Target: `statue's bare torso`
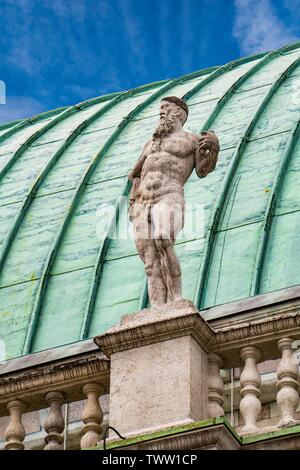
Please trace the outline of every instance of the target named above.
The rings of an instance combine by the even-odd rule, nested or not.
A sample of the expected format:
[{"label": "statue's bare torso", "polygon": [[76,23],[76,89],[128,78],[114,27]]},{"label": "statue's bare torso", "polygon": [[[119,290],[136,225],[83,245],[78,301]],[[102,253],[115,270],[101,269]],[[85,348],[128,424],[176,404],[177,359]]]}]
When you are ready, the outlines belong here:
[{"label": "statue's bare torso", "polygon": [[170,135],[164,138],[161,143],[159,149],[153,149],[153,145],[152,141],[147,142],[145,150],[146,159],[141,172],[141,181],[139,190],[142,201],[150,201],[154,203],[167,193],[174,192],[182,193],[182,188],[194,169],[194,162],[195,156],[196,140],[200,141],[192,134],[182,131]]}]

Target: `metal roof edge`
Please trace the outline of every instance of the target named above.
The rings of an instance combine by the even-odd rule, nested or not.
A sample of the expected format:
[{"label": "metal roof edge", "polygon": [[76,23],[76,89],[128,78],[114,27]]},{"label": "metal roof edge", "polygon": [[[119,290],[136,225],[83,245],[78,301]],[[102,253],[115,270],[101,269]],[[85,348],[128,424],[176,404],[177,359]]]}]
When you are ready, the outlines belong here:
[{"label": "metal roof edge", "polygon": [[286,288],[271,292],[269,292],[227,303],[214,306],[206,309],[200,310],[200,312],[208,322],[213,320],[227,317],[231,315],[238,314],[268,306],[298,299],[300,300],[300,284],[295,286]]},{"label": "metal roof edge", "polygon": [[7,360],[4,364],[0,364],[0,376],[19,371],[51,362],[73,357],[75,356],[94,351],[99,353],[99,348],[95,344],[92,339],[87,339],[89,340],[80,341],[62,346],[60,346],[29,354]]},{"label": "metal roof edge", "polygon": [[[206,309],[200,311],[207,322],[212,320],[265,307],[274,304],[278,304],[289,301],[296,300],[300,300],[300,285],[291,287],[250,297],[229,303],[219,305]],[[99,349],[95,344],[92,339],[85,339],[68,344],[25,355],[7,360],[4,364],[0,364],[0,376],[9,373],[54,361],[93,351],[99,351]]]},{"label": "metal roof edge", "polygon": [[4,130],[8,128],[12,127],[17,124],[18,124],[23,121],[25,120],[23,119],[19,119],[17,120],[6,122],[2,124],[0,124],[0,130]]},{"label": "metal roof edge", "polygon": [[9,121],[4,123],[0,125],[0,130],[6,129],[11,129],[16,125],[18,125],[22,123],[34,123],[52,116],[53,115],[58,114],[64,111],[70,107],[68,106],[63,106],[65,107],[60,107],[45,111],[36,115],[31,116],[27,118],[23,118],[12,121]]}]

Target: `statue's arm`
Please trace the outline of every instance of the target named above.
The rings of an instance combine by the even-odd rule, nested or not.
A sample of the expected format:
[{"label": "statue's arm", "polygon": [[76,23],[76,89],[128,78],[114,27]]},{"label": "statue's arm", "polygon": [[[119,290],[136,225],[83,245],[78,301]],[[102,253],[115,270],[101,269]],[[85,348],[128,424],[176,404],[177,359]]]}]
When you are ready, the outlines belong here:
[{"label": "statue's arm", "polygon": [[143,149],[142,153],[138,160],[128,175],[128,179],[133,182],[134,179],[136,178],[140,178],[143,165],[148,155],[149,148],[151,143],[151,141],[148,141],[145,145]]},{"label": "statue's arm", "polygon": [[151,142],[152,141],[148,141],[145,145],[143,149],[142,153],[140,157],[128,175],[128,179],[132,182],[132,186],[129,197],[129,209],[128,207],[129,218],[132,222],[133,216],[133,205],[134,205],[138,190],[140,182],[141,173],[143,165],[148,155],[149,150]]},{"label": "statue's arm", "polygon": [[215,131],[202,131],[201,135],[196,144],[195,157],[195,170],[198,177],[202,178],[206,176],[215,169],[217,162],[220,147],[218,138],[214,132]]}]

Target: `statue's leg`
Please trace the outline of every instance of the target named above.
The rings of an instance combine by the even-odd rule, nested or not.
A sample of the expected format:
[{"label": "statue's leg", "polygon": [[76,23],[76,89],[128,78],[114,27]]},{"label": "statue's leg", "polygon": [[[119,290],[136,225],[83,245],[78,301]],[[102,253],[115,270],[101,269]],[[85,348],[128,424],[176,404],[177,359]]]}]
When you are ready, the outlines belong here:
[{"label": "statue's leg", "polygon": [[150,301],[152,306],[157,306],[165,304],[167,301],[167,289],[162,276],[161,269],[160,258],[155,244],[152,239],[152,243],[147,245],[145,243],[143,251],[144,255],[145,270],[147,275],[148,281],[148,292]]},{"label": "statue's leg", "polygon": [[172,301],[182,298],[181,275],[181,270],[179,261],[175,252],[174,245],[177,233],[182,229],[183,223],[183,204],[180,198],[179,202],[176,197],[172,196],[170,197],[166,197],[152,208],[152,215],[153,223],[155,228],[154,233],[155,242],[160,256],[161,270],[164,281],[167,287],[167,301]]},{"label": "statue's leg", "polygon": [[167,291],[165,283],[164,283],[161,271],[160,258],[155,242],[152,236],[151,221],[148,217],[148,209],[144,206],[140,205],[138,210],[133,210],[133,217],[132,221],[134,226],[135,241],[139,255],[145,265],[145,270],[148,281],[148,292],[150,301],[152,306],[157,306],[165,304],[167,301]]}]

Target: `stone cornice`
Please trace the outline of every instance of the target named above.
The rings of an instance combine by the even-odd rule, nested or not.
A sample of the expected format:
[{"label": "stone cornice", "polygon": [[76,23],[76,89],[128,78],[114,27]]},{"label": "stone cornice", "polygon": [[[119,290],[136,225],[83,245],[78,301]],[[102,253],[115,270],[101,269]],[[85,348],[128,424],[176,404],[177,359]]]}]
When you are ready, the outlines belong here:
[{"label": "stone cornice", "polygon": [[[128,437],[124,440],[116,439],[108,439],[106,443],[108,450],[112,451],[120,449],[137,450],[176,450],[209,449],[239,449],[241,444],[241,439],[223,416],[202,421],[164,428],[144,434],[139,434]],[[96,450],[103,450],[103,441],[100,441],[98,446],[93,448]]]},{"label": "stone cornice", "polygon": [[41,351],[18,357],[9,359],[0,365],[0,378],[6,374],[20,372],[36,367],[40,367],[44,365],[58,363],[58,361],[67,361],[71,359],[77,358],[82,355],[86,355],[88,353],[92,354],[93,352],[96,354],[100,352],[91,338],[87,340],[79,341],[78,342],[56,347],[54,348]]},{"label": "stone cornice", "polygon": [[[197,422],[178,427],[162,429],[148,434],[132,436],[124,440],[116,439],[107,440],[107,449],[111,451],[120,449],[133,450],[192,450],[196,449],[237,450],[246,450],[250,449],[265,450],[292,450],[299,449],[300,437],[300,425],[279,429],[275,429],[267,432],[245,437],[241,437],[228,423],[225,417],[217,417],[201,422]],[[93,448],[95,450],[103,450],[103,441],[100,441],[98,446]]]},{"label": "stone cornice", "polygon": [[[266,316],[263,318],[240,323],[221,328],[216,328],[213,342],[211,346],[212,351],[220,354],[227,359],[224,366],[233,367],[236,361],[235,356],[235,352],[239,350],[244,346],[251,345],[260,347],[263,354],[262,360],[277,358],[279,357],[277,346],[278,339],[285,337],[300,339],[300,311],[295,311]],[[238,361],[240,364],[240,357]]]},{"label": "stone cornice", "polygon": [[237,439],[224,424],[217,424],[206,428],[193,430],[193,431],[158,437],[152,440],[148,440],[141,442],[137,442],[123,447],[121,440],[118,449],[135,450],[161,450],[165,451],[174,450],[194,450],[196,449],[207,450],[295,450],[299,449],[300,443],[300,437],[299,432],[293,433],[292,429],[286,428],[285,435],[281,435],[281,430],[263,436],[252,436],[254,443],[248,443],[246,438],[241,438]]},{"label": "stone cornice", "polygon": [[45,392],[58,390],[65,392],[66,397],[66,401],[75,401],[85,398],[81,388],[85,383],[93,381],[100,382],[104,385],[106,392],[109,388],[109,375],[110,361],[100,353],[95,352],[51,364],[47,364],[43,366],[29,369],[18,373],[12,373],[5,375],[0,378],[0,415],[7,415],[6,405],[8,401],[18,398],[22,398],[28,404],[27,411],[48,407],[44,400]]},{"label": "stone cornice", "polygon": [[283,309],[286,310],[290,307],[294,308],[298,308],[300,304],[300,285],[293,287],[257,295],[243,299],[220,305],[217,305],[201,311],[204,315],[205,319],[211,323],[219,322],[226,323],[231,321],[231,319],[241,315],[245,318],[246,317],[256,316],[270,312],[278,312]]},{"label": "stone cornice", "polygon": [[191,432],[163,438],[158,440],[137,445],[136,450],[162,450],[166,451],[175,449],[178,450],[208,449],[214,449],[219,450],[223,449],[230,450],[237,450],[241,447],[239,443],[223,424]]},{"label": "stone cornice", "polygon": [[191,302],[187,300],[180,300],[166,305],[159,310],[155,308],[146,309],[135,314],[123,316],[120,325],[113,327],[103,334],[94,338],[95,342],[104,353],[109,357],[114,353],[180,337],[190,335],[195,339],[204,350],[208,352],[214,336],[214,332],[205,320],[204,320]]},{"label": "stone cornice", "polygon": [[276,315],[269,316],[262,319],[248,321],[231,326],[215,329],[216,335],[216,342],[218,344],[237,341],[246,337],[251,338],[256,338],[265,337],[271,334],[278,334],[280,338],[283,332],[285,336],[297,336],[300,331],[300,311],[299,310],[289,313],[287,312]]},{"label": "stone cornice", "polygon": [[234,367],[242,365],[239,352],[244,346],[251,345],[260,347],[262,351],[262,361],[279,357],[277,346],[278,339],[288,336],[296,339],[300,339],[300,310],[295,308],[281,309],[274,314],[270,313],[257,319],[253,318],[213,329],[202,317],[195,307],[190,301],[183,300],[168,304],[159,310],[155,309],[146,309],[135,314],[123,316],[120,324],[110,329],[106,333],[96,337],[94,341],[107,356],[117,352],[187,335],[191,335],[206,352],[212,351],[221,355],[225,361],[224,367]]}]

